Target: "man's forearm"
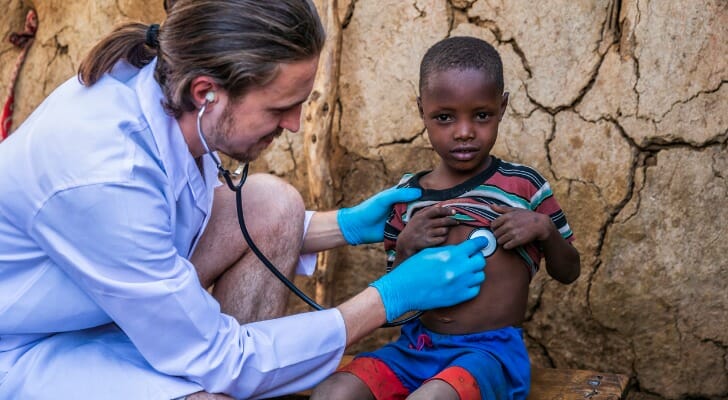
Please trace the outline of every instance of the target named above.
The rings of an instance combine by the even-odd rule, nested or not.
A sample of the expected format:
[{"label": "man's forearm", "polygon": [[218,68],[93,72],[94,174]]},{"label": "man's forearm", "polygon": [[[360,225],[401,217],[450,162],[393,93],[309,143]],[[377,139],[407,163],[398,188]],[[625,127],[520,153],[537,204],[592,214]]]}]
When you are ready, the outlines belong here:
[{"label": "man's forearm", "polygon": [[383,303],[378,291],[374,287],[369,287],[351,299],[340,305],[338,309],[342,315],[346,328],[346,345],[348,346],[360,340],[365,336],[372,332],[386,322],[386,315]]},{"label": "man's forearm", "polygon": [[327,250],[348,244],[341,232],[337,219],[337,211],[326,211],[324,212],[317,212],[311,217],[311,221],[303,241],[302,249],[302,253],[314,253]]}]

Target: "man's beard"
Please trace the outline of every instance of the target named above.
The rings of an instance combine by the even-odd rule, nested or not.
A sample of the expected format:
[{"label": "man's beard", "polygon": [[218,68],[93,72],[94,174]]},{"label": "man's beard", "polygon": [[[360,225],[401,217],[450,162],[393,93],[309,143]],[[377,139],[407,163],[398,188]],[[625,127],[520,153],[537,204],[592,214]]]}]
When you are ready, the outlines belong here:
[{"label": "man's beard", "polygon": [[232,149],[228,149],[221,146],[225,143],[231,143],[231,138],[235,135],[234,129],[235,121],[233,117],[231,104],[228,104],[223,111],[223,113],[215,126],[214,135],[211,141],[214,149],[221,151],[230,157],[241,162],[250,162],[258,158],[261,153],[266,147],[259,148],[258,144],[269,139],[274,139],[281,135],[283,130],[280,127],[261,138],[255,143],[242,152],[237,152]]}]

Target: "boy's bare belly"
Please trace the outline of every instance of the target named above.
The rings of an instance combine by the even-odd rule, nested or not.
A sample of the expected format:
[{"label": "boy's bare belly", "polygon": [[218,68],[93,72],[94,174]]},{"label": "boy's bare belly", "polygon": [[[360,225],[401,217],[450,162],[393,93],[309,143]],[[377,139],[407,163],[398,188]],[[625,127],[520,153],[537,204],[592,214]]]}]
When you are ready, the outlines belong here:
[{"label": "boy's bare belly", "polygon": [[[455,306],[427,311],[421,318],[422,323],[430,330],[440,333],[449,334],[463,334],[496,329],[508,326],[519,326],[522,322],[526,311],[530,278],[528,269],[524,261],[515,250],[506,250],[499,246],[495,252],[486,259],[486,265],[485,269],[486,279],[481,288],[479,295],[473,299]],[[451,229],[447,243],[459,243],[466,239],[468,235],[474,228],[466,226],[459,226]]]}]

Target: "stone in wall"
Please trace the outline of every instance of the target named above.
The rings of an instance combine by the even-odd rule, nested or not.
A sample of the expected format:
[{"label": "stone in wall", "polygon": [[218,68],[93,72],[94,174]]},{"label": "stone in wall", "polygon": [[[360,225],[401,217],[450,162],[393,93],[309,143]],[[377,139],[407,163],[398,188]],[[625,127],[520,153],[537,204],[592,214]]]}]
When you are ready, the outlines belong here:
[{"label": "stone in wall", "polygon": [[582,0],[578,1],[542,1],[534,2],[526,0],[480,0],[475,2],[468,11],[468,16],[492,27],[501,41],[513,43],[523,58],[530,76],[526,83],[528,95],[537,103],[549,109],[559,109],[573,104],[581,95],[592,79],[601,61],[603,50],[601,49],[602,41],[606,40],[603,29],[613,3],[607,0],[595,1]]},{"label": "stone in wall", "polygon": [[728,390],[728,379],[724,362],[728,340],[728,292],[724,289],[728,279],[728,270],[725,263],[726,212],[725,207],[728,196],[728,153],[722,145],[702,149],[680,148],[660,150],[645,170],[644,187],[626,209],[627,215],[618,219],[608,230],[602,254],[602,263],[593,278],[590,298],[594,318],[629,341],[635,355],[635,372],[643,389],[670,398],[676,398],[685,393],[707,397],[724,395]]},{"label": "stone in wall", "polygon": [[720,86],[728,74],[728,65],[725,61],[725,57],[728,52],[728,43],[725,39],[728,34],[728,3],[721,0],[682,2],[634,0],[626,3],[637,8],[637,21],[634,27],[635,45],[634,54],[639,64],[639,79],[635,88],[639,94],[639,115],[658,121],[677,104],[689,100],[702,92],[713,91]]},{"label": "stone in wall", "polygon": [[76,74],[81,59],[93,45],[122,21],[139,20],[151,23],[162,21],[164,15],[162,1],[155,2],[98,0],[65,1],[61,0],[38,0],[25,2],[18,6],[16,1],[10,2],[14,9],[20,8],[24,10],[18,19],[9,23],[13,30],[21,30],[26,10],[31,7],[35,8],[39,19],[39,26],[34,44],[29,52],[27,60],[17,87],[17,98],[15,113],[15,127],[26,118],[38,103],[59,85]]},{"label": "stone in wall", "polygon": [[620,119],[620,123],[639,146],[667,143],[687,143],[695,145],[703,145],[726,135],[726,114],[725,109],[728,97],[722,84],[728,79],[728,70],[725,62],[711,62],[723,59],[728,52],[728,4],[722,1],[707,1],[680,3],[631,0],[623,2],[623,30],[620,48],[634,59],[638,80],[634,87],[638,102],[637,113],[626,113]]},{"label": "stone in wall", "polygon": [[0,100],[5,101],[10,85],[10,79],[21,50],[16,48],[7,40],[12,32],[19,32],[23,30],[24,22],[27,9],[20,0],[6,0],[0,2],[0,6],[6,11],[0,14],[0,27],[3,40],[0,44],[0,73],[2,77],[0,80]]},{"label": "stone in wall", "polygon": [[594,184],[607,205],[613,207],[623,201],[628,193],[634,152],[630,145],[613,123],[602,121],[591,123],[582,119],[574,112],[565,111],[556,115],[556,125],[554,137],[549,144],[550,150],[550,157],[554,174],[560,179],[578,180]]},{"label": "stone in wall", "polygon": [[621,51],[617,45],[610,47],[603,60],[593,85],[574,109],[586,120],[594,121],[605,118],[615,120],[623,116],[634,116],[637,111],[637,93],[634,89],[637,79],[636,63],[631,54]]},{"label": "stone in wall", "polygon": [[554,120],[551,115],[538,109],[527,116],[520,116],[509,107],[499,127],[499,136],[491,153],[506,160],[527,164],[539,171],[553,185],[555,181],[548,159],[548,153],[547,142],[553,133],[554,125]]},{"label": "stone in wall", "polygon": [[627,116],[619,118],[619,123],[635,143],[642,147],[672,143],[685,143],[696,146],[700,146],[724,140],[727,134],[726,129],[728,125],[728,115],[725,111],[728,100],[728,89],[722,84],[714,91],[703,92],[688,101],[676,103],[659,122],[644,117],[634,116]]}]

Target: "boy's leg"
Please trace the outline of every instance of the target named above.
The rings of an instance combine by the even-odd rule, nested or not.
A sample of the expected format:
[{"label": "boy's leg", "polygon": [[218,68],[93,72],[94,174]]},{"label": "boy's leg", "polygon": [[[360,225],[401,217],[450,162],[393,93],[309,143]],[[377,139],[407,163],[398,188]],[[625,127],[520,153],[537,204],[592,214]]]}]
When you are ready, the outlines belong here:
[{"label": "boy's leg", "polygon": [[434,398],[461,400],[497,399],[513,399],[510,391],[500,362],[490,355],[486,354],[473,352],[457,358],[446,368],[428,380],[410,396],[407,400],[420,400]]},{"label": "boy's leg", "polygon": [[407,397],[407,400],[428,400],[432,399],[451,400],[460,400],[460,397],[453,387],[449,384],[441,380],[437,379],[428,381]]},{"label": "boy's leg", "polygon": [[[220,303],[222,312],[233,316],[243,323],[283,316],[288,298],[288,289],[275,278],[249,249],[240,230],[236,208],[236,194],[224,185],[216,189],[211,218],[191,258],[203,286],[208,287],[214,284],[213,295]],[[304,207],[302,198],[295,188],[273,175],[256,174],[249,176],[243,188],[242,202],[246,225],[251,237],[263,254],[286,276],[292,277],[299,257],[303,233]]]},{"label": "boy's leg", "polygon": [[354,375],[349,373],[342,372],[338,372],[333,374],[326,379],[315,388],[310,398],[312,400],[348,399],[351,400],[374,400],[374,396],[366,384]]},{"label": "boy's leg", "polygon": [[[377,351],[380,358],[371,357],[369,353],[365,353],[340,369],[316,387],[311,398],[320,400],[335,399],[387,400],[404,400],[411,391],[403,384],[399,377],[384,360],[393,355],[391,351],[393,346],[390,344]],[[411,363],[416,364],[417,360],[412,359]]]}]

